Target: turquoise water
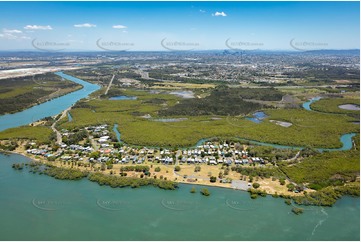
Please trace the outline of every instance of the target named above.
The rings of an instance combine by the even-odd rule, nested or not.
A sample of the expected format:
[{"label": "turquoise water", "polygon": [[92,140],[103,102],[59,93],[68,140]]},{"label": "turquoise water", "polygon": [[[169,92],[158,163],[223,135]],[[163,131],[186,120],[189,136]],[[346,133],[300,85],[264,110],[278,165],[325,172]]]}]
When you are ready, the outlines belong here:
[{"label": "turquoise water", "polygon": [[21,112],[16,113],[12,114],[8,114],[0,116],[0,131],[10,128],[16,127],[28,124],[41,119],[45,117],[56,115],[60,113],[72,105],[77,101],[88,96],[91,93],[101,88],[98,85],[92,84],[71,76],[65,74],[61,72],[56,73],[59,76],[79,84],[84,87],[80,90],[76,91],[63,96],[32,107]]},{"label": "turquoise water", "polygon": [[67,112],[68,121],[71,122],[73,119],[70,113],[71,112]]},{"label": "turquoise water", "polygon": [[119,141],[117,142],[121,142],[121,135],[118,129],[118,124],[114,124],[113,129],[114,133],[115,132],[117,140]]},{"label": "turquoise water", "polygon": [[[322,152],[325,151],[339,151],[350,150],[352,147],[352,138],[357,134],[353,133],[349,133],[347,134],[343,134],[340,138],[340,142],[342,143],[342,147],[338,148],[333,148],[329,149],[325,148],[315,148],[318,150]],[[260,142],[252,140],[244,139],[240,139],[246,141],[253,144],[265,146],[269,146],[280,149],[302,149],[305,147],[295,146],[290,146],[274,144],[270,143]]]},{"label": "turquoise water", "polygon": [[110,97],[109,100],[135,100],[138,98],[134,96],[113,96],[115,97]]},{"label": "turquoise water", "polygon": [[312,103],[321,99],[321,97],[315,97],[313,98],[308,101],[304,103],[303,103],[302,107],[307,110],[309,111],[313,111],[312,110],[310,107],[310,106]]},{"label": "turquoise water", "polygon": [[[7,156],[0,154],[0,205],[1,209],[0,232],[0,240],[359,240],[360,228],[359,214],[360,202],[359,198],[345,197],[340,200],[331,208],[311,207],[305,207],[304,214],[296,216],[291,211],[291,207],[286,205],[283,200],[269,197],[251,200],[248,193],[234,190],[209,187],[211,197],[202,197],[199,193],[191,194],[189,185],[181,185],[177,191],[167,191],[151,187],[144,187],[139,189],[123,188],[115,189],[100,186],[85,179],[78,181],[61,181],[42,175],[31,174],[26,171],[16,171],[11,168],[11,164],[15,162],[27,162],[28,158],[17,155]],[[197,192],[202,187],[196,186]]]}]

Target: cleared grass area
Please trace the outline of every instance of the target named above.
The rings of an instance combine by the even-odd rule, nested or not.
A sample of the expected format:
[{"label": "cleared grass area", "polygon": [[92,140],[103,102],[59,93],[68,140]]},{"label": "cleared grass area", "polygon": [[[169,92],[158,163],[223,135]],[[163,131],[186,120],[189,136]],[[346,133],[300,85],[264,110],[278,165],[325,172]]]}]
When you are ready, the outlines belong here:
[{"label": "cleared grass area", "polygon": [[50,137],[52,133],[52,131],[50,127],[40,126],[33,126],[35,127],[29,126],[23,126],[21,127],[8,129],[1,132],[0,133],[0,140],[17,139],[23,139],[36,140],[40,143],[46,143],[50,141]]}]

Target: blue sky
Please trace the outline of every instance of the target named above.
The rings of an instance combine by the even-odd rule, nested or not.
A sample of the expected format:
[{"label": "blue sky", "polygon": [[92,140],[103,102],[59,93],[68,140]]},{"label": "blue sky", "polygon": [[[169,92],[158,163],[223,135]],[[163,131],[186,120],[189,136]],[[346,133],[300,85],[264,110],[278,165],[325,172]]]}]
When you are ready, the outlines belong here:
[{"label": "blue sky", "polygon": [[105,49],[114,50],[162,50],[175,49],[184,50],[189,49],[200,50],[233,48],[240,49],[288,50],[303,49],[346,49],[359,48],[360,36],[360,11],[359,2],[0,2],[0,50],[32,50],[36,48],[58,50],[101,50]]}]

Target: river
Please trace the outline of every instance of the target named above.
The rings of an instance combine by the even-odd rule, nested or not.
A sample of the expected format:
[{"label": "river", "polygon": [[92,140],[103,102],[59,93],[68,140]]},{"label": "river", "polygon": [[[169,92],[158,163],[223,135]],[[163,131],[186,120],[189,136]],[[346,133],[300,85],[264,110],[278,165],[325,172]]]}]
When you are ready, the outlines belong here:
[{"label": "river", "polygon": [[32,123],[45,117],[57,115],[74,104],[79,100],[86,97],[93,92],[99,89],[101,87],[98,85],[89,83],[82,80],[65,74],[61,72],[57,72],[56,74],[61,77],[67,79],[83,86],[83,88],[79,90],[57,98],[48,101],[38,105],[32,107],[23,111],[12,114],[8,114],[0,116],[0,131],[10,128],[16,127]]},{"label": "river", "polygon": [[[304,207],[304,214],[296,215],[291,212],[292,207],[285,204],[282,199],[269,196],[252,200],[247,192],[223,188],[209,187],[212,196],[205,197],[199,194],[200,186],[196,186],[197,194],[189,193],[191,185],[182,185],[175,191],[167,191],[152,187],[144,187],[137,189],[104,187],[84,179],[80,181],[60,181],[44,175],[33,174],[26,171],[18,171],[11,168],[11,164],[29,162],[28,158],[14,154],[8,155],[0,154],[0,205],[1,209],[0,232],[0,240],[360,240],[360,198],[343,197],[332,207]],[[83,83],[85,87],[82,92],[75,95],[78,91],[59,98],[66,103],[60,102],[56,99],[32,108],[13,115],[15,122],[9,124],[6,120],[12,120],[8,117],[0,116],[0,129],[14,127],[34,121],[34,117],[28,118],[30,112],[37,119],[59,113],[98,88],[96,85]],[[65,78],[78,81],[78,79],[59,73],[57,73]],[[36,110],[42,113],[37,115]]]}]

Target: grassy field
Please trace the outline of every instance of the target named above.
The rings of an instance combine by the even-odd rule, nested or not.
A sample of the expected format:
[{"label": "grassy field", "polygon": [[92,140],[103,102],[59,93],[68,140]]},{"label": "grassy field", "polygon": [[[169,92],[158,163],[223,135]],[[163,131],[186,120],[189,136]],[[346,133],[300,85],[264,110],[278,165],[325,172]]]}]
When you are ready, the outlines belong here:
[{"label": "grassy field", "polygon": [[360,112],[356,110],[348,110],[342,109],[338,107],[339,105],[348,104],[353,104],[360,105],[360,99],[353,99],[347,98],[349,99],[339,98],[325,98],[311,104],[311,109],[316,111],[323,112],[331,113],[344,114],[356,114]]},{"label": "grassy field", "polygon": [[49,128],[51,127],[39,126],[33,126],[35,127],[29,126],[23,126],[21,127],[8,129],[4,131],[0,132],[0,140],[15,139],[21,139],[36,140],[40,143],[45,143],[49,142],[49,139],[53,131]]}]

